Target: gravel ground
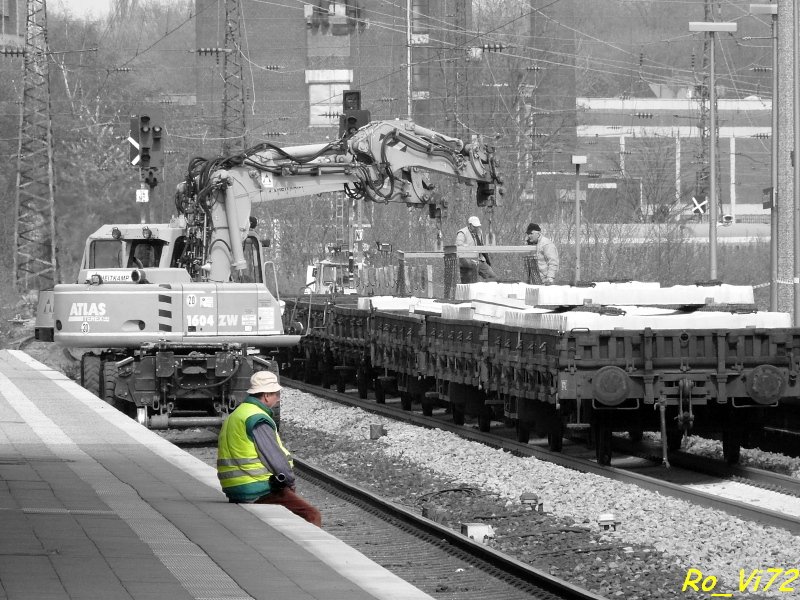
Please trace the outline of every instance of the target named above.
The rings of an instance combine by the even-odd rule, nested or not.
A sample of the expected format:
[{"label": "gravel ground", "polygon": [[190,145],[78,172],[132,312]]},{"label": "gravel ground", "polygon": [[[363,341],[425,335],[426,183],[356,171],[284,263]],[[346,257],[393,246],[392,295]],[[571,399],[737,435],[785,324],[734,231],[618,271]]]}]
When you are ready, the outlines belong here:
[{"label": "gravel ground", "polygon": [[[358,409],[331,404],[306,393],[285,389],[282,402],[282,434],[288,446],[303,457],[373,489],[402,504],[421,509],[425,506],[444,512],[443,520],[457,529],[462,522],[490,523],[496,532],[489,544],[606,596],[624,598],[686,598],[681,590],[690,568],[717,577],[716,593],[733,592],[736,598],[749,597],[739,593],[740,569],[746,579],[753,569],[797,569],[800,539],[783,530],[744,521],[721,511],[712,510],[590,474],[579,473],[532,458],[522,458],[458,438],[454,434],[393,422]],[[518,501],[523,492],[534,492],[552,508],[545,516]],[[775,591],[778,586],[792,577],[780,575],[770,591],[763,591],[767,576],[754,596],[800,597],[800,591]],[[615,530],[601,530],[597,523],[599,515],[610,512],[620,521]],[[370,423],[383,423],[388,434],[376,440],[368,440]]]},{"label": "gravel ground", "polygon": [[[691,597],[693,591],[681,592],[689,568],[717,578],[716,587],[694,597],[708,597],[711,592],[732,592],[737,599],[773,597],[800,598],[797,580],[786,585],[798,591],[776,591],[790,576],[781,573],[769,591],[762,591],[769,575],[765,575],[756,594],[739,594],[740,569],[746,579],[754,569],[798,569],[800,539],[782,530],[758,525],[715,511],[592,475],[573,472],[533,458],[522,458],[461,439],[449,433],[392,422],[363,411],[328,403],[308,394],[288,389],[283,392],[282,433],[288,447],[307,459],[420,511],[426,506],[444,522],[458,529],[460,523],[482,522],[491,524],[496,535],[488,544],[608,597],[631,599]],[[741,462],[800,477],[800,460],[743,448]],[[76,367],[52,344],[33,343],[25,350],[48,365],[73,375]],[[711,456],[721,455],[720,443],[691,436],[684,441],[684,449]],[[550,505],[551,511],[542,515],[519,502],[522,492],[534,492]],[[610,511],[621,521],[615,530],[601,531],[596,517]],[[369,423],[383,422],[388,434],[376,440],[368,440]],[[195,435],[190,432],[180,432],[183,437]]]}]

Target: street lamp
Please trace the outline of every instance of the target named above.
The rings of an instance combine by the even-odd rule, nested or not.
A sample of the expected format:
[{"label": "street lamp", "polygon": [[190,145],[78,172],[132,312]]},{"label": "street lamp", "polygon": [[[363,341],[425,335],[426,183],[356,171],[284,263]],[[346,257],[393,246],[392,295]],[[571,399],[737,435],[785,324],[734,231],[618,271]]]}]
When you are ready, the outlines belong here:
[{"label": "street lamp", "polygon": [[703,22],[689,22],[689,30],[693,32],[709,32],[711,40],[709,85],[710,137],[710,150],[709,154],[710,166],[709,205],[709,233],[710,279],[714,281],[717,277],[717,247],[716,230],[718,214],[716,188],[716,139],[717,135],[716,112],[715,67],[715,32],[737,32],[737,23],[727,22],[701,21]]},{"label": "street lamp", "polygon": [[793,126],[793,174],[792,178],[793,196],[793,312],[795,326],[800,320],[800,158],[798,154],[800,150],[800,40],[798,40],[798,32],[800,32],[800,2],[794,0],[793,5],[792,27],[791,27],[793,42],[792,52],[793,64],[793,116],[792,120]]},{"label": "street lamp", "polygon": [[768,14],[772,16],[771,26],[773,58],[772,67],[772,108],[771,121],[772,125],[771,138],[771,185],[769,197],[770,209],[770,311],[778,311],[777,281],[778,277],[778,247],[777,243],[778,235],[777,187],[778,171],[777,159],[778,153],[778,106],[777,102],[778,92],[778,46],[777,37],[778,33],[777,14],[778,8],[777,4],[750,4],[750,14]]},{"label": "street lamp", "polygon": [[581,225],[581,212],[579,190],[579,181],[580,165],[587,163],[587,156],[572,155],[572,163],[575,167],[575,209],[576,245],[575,254],[576,258],[575,269],[575,286],[581,281],[580,264],[580,247]]}]

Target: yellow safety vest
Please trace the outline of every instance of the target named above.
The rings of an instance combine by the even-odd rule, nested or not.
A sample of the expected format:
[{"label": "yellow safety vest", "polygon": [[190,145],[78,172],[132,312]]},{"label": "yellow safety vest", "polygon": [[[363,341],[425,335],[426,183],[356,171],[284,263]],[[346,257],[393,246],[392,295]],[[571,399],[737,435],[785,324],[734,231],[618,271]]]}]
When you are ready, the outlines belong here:
[{"label": "yellow safety vest", "polygon": [[[272,474],[260,460],[252,435],[252,430],[257,424],[266,422],[274,429],[278,444],[287,457],[291,455],[283,445],[274,422],[267,410],[259,401],[249,395],[224,421],[219,436],[217,466],[218,475],[223,491],[230,499],[240,502],[252,501],[270,492],[269,478]],[[290,457],[289,464],[293,465]]]}]

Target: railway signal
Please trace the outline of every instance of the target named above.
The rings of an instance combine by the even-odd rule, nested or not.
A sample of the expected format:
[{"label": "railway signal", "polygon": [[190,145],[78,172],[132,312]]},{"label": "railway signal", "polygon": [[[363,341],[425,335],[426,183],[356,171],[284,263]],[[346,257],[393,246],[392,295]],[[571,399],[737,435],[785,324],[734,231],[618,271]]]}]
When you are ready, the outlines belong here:
[{"label": "railway signal", "polygon": [[369,111],[361,109],[361,92],[357,90],[348,90],[343,92],[343,112],[339,117],[339,137],[343,137],[368,124],[371,118]]}]

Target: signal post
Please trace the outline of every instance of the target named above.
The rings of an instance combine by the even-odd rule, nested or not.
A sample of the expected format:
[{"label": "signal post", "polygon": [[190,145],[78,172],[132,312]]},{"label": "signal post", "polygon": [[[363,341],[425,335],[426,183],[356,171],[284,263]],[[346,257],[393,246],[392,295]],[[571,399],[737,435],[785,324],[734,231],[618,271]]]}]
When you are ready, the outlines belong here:
[{"label": "signal post", "polygon": [[135,115],[130,118],[130,135],[128,139],[130,146],[130,161],[132,166],[140,168],[140,188],[136,190],[136,201],[141,207],[140,216],[142,224],[150,221],[149,208],[149,203],[159,179],[158,174],[159,170],[163,170],[164,162],[164,153],[162,144],[163,126],[163,116],[159,110],[150,110],[145,114]]}]

